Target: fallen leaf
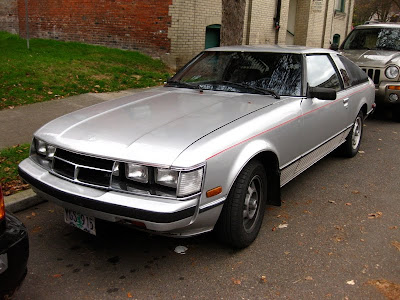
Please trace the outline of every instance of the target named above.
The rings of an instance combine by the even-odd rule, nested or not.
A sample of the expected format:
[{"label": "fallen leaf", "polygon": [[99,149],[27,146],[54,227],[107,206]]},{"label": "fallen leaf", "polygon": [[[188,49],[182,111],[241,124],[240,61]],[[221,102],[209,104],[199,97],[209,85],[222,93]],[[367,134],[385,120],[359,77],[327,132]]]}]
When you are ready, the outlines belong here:
[{"label": "fallen leaf", "polygon": [[393,227],[389,227],[389,229],[397,229],[399,227],[395,226],[391,226]]},{"label": "fallen leaf", "polygon": [[64,275],[62,274],[55,274],[51,276],[54,278],[60,278]]},{"label": "fallen leaf", "polygon": [[287,228],[288,226],[288,224],[281,224],[277,227],[280,229]]},{"label": "fallen leaf", "polygon": [[382,139],[380,138],[377,140],[382,141]]},{"label": "fallen leaf", "polygon": [[276,227],[274,227],[273,226],[272,231],[275,231],[276,229]]},{"label": "fallen leaf", "polygon": [[31,213],[32,216],[36,216],[36,213],[34,212]]},{"label": "fallen leaf", "polygon": [[312,281],[314,279],[310,276],[306,276],[305,279],[306,280],[308,281]]},{"label": "fallen leaf", "polygon": [[358,151],[358,153],[363,154],[366,152],[364,151]]},{"label": "fallen leaf", "polygon": [[96,85],[93,87],[100,88],[100,85]]},{"label": "fallen leaf", "polygon": [[232,282],[236,285],[241,285],[241,280],[233,278],[232,277]]},{"label": "fallen leaf", "polygon": [[333,204],[337,204],[335,201],[331,200],[328,201],[328,202]]},{"label": "fallen leaf", "polygon": [[261,275],[260,282],[265,283],[267,282],[266,276],[263,275],[262,277]]},{"label": "fallen leaf", "polygon": [[14,106],[8,106],[9,109],[14,109]]},{"label": "fallen leaf", "polygon": [[36,226],[32,229],[32,233],[36,233],[41,231],[43,229],[39,226]]},{"label": "fallen leaf", "polygon": [[289,251],[285,251],[284,253],[285,255],[289,255],[291,253]]},{"label": "fallen leaf", "polygon": [[372,213],[368,214],[368,217],[369,219],[378,218],[382,216],[382,212],[375,212],[377,213]]},{"label": "fallen leaf", "polygon": [[400,299],[400,284],[398,284],[382,279],[380,280],[370,280],[366,283],[375,286],[381,293],[385,295],[387,299],[391,300]]},{"label": "fallen leaf", "polygon": [[351,206],[353,204],[349,203],[345,203],[346,206]]},{"label": "fallen leaf", "polygon": [[355,190],[351,192],[353,193],[351,194],[357,194],[361,193],[357,190]]},{"label": "fallen leaf", "polygon": [[132,298],[133,297],[131,293],[129,292],[128,291],[127,296],[128,298]]},{"label": "fallen leaf", "polygon": [[53,94],[53,92],[49,91],[48,90],[48,94],[51,95]]},{"label": "fallen leaf", "polygon": [[5,167],[7,168],[4,168],[4,172],[9,172],[11,169],[9,167]]},{"label": "fallen leaf", "polygon": [[392,243],[391,244],[400,251],[400,243],[396,241],[392,241]]},{"label": "fallen leaf", "polygon": [[355,285],[355,284],[354,280],[351,280],[346,282],[348,285]]}]

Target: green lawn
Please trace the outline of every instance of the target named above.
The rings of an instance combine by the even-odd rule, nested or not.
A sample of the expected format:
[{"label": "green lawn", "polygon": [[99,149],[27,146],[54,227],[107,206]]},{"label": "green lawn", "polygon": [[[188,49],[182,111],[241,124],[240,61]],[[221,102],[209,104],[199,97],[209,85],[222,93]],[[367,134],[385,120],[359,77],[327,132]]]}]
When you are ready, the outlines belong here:
[{"label": "green lawn", "polygon": [[18,36],[4,32],[0,32],[0,109],[32,103],[45,101],[88,92],[106,92],[122,90],[130,88],[140,88],[158,85],[162,83],[167,79],[169,70],[165,64],[140,53],[84,44],[80,43],[40,39],[30,39],[30,50],[26,46],[26,41]]},{"label": "green lawn", "polygon": [[18,175],[18,166],[19,162],[29,156],[30,144],[24,144],[23,145],[19,145],[8,148],[0,149],[0,183],[2,187],[3,191],[5,195],[9,195],[17,191],[25,189],[29,187],[28,185],[24,184],[21,180]]}]

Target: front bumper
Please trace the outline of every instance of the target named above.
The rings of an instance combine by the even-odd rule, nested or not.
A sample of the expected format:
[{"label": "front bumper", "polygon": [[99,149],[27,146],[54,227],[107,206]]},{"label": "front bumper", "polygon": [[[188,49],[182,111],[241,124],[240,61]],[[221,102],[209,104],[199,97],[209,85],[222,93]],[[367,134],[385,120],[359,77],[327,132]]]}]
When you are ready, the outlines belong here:
[{"label": "front bumper", "polygon": [[4,233],[0,235],[0,262],[2,265],[0,272],[0,300],[7,295],[11,295],[24,279],[27,272],[27,263],[29,255],[29,243],[27,230],[23,224],[14,216],[8,212],[6,214],[6,228]]},{"label": "front bumper", "polygon": [[[400,82],[394,81],[381,81],[379,85],[375,90],[376,94],[376,101],[385,105],[400,105]],[[388,97],[392,94],[393,94],[397,95],[398,99],[397,101],[391,101]],[[399,88],[399,90],[395,89],[391,89],[387,88],[390,86],[394,86]]]},{"label": "front bumper", "polygon": [[126,223],[131,221],[143,223],[147,230],[160,233],[183,236],[188,236],[211,230],[216,220],[212,215],[216,213],[207,211],[202,213],[199,219],[199,209],[200,195],[184,201],[167,198],[147,196],[148,195],[135,195],[121,192],[102,190],[77,184],[63,179],[51,174],[32,160],[28,158],[21,162],[19,166],[19,173],[22,178],[30,184],[37,193],[46,199],[51,201],[65,208],[71,209],[93,217],[113,222],[122,222]]}]

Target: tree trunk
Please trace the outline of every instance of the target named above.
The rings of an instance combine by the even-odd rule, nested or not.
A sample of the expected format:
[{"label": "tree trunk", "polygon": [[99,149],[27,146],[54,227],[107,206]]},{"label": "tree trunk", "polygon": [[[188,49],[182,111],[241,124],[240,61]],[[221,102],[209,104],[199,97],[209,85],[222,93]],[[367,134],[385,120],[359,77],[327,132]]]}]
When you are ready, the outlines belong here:
[{"label": "tree trunk", "polygon": [[242,45],[244,26],[244,19],[246,3],[246,0],[222,0],[222,13],[221,36],[221,46],[234,45]]}]

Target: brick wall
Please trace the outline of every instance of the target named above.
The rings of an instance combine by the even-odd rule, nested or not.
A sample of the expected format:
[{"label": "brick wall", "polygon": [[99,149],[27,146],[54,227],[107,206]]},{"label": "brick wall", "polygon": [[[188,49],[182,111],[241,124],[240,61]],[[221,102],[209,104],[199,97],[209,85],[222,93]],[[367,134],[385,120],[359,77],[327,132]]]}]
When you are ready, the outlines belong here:
[{"label": "brick wall", "polygon": [[15,34],[19,33],[18,32],[18,9],[17,0],[0,0],[0,31],[6,31]]},{"label": "brick wall", "polygon": [[[171,20],[168,11],[172,0],[51,0],[28,0],[30,37],[57,39],[68,41],[75,41],[134,50],[139,50],[154,56],[165,56],[170,50],[170,41],[168,37],[168,30]],[[25,9],[24,0],[18,0],[19,22],[19,31],[21,36],[25,37]]]}]

